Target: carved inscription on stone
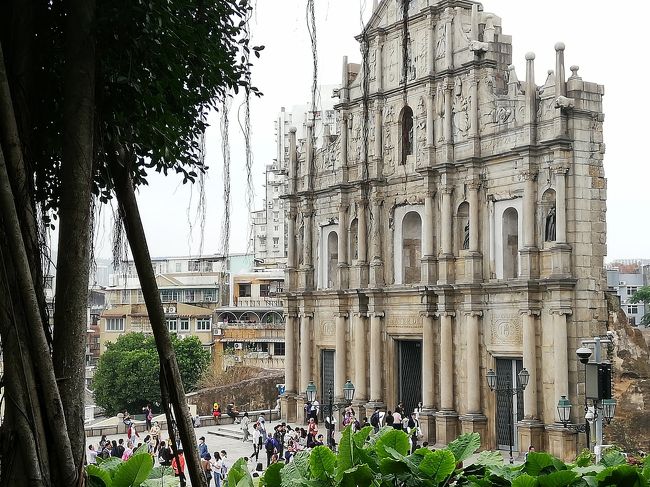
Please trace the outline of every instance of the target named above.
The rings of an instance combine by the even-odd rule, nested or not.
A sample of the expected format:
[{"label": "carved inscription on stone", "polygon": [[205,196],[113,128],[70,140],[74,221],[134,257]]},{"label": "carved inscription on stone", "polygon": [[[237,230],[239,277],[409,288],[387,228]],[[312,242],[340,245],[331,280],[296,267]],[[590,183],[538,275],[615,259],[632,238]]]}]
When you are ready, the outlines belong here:
[{"label": "carved inscription on stone", "polygon": [[494,317],[490,326],[490,337],[492,345],[496,346],[503,345],[522,345],[522,328],[520,315],[514,313],[512,314],[508,314],[498,315]]},{"label": "carved inscription on stone", "polygon": [[419,315],[405,314],[403,315],[391,315],[387,317],[386,322],[386,327],[388,331],[396,331],[400,330],[405,331],[411,329],[422,329],[422,319]]}]

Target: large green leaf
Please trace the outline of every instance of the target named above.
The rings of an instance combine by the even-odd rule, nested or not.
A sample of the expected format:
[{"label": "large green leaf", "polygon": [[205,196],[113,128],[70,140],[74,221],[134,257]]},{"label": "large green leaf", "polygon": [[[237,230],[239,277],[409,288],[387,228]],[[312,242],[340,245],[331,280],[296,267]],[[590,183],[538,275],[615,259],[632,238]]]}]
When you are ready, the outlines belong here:
[{"label": "large green leaf", "polygon": [[139,487],[176,487],[180,486],[180,479],[172,475],[163,475],[162,477],[154,478],[150,478],[141,483]]},{"label": "large green leaf", "polygon": [[570,469],[574,472],[580,476],[583,476],[588,474],[595,475],[606,468],[602,465],[589,465],[584,467],[576,466]]},{"label": "large green leaf", "polygon": [[642,470],[642,474],[646,479],[650,481],[650,456],[646,456],[645,460],[644,461]]},{"label": "large green leaf", "polygon": [[527,474],[523,474],[516,478],[512,482],[512,487],[537,487],[538,485],[537,479]]},{"label": "large green leaf", "polygon": [[420,463],[418,469],[426,478],[431,479],[434,483],[434,485],[439,485],[444,481],[454,472],[456,465],[456,461],[453,453],[445,449],[443,450],[430,451],[427,455],[426,453],[424,457]]},{"label": "large green leaf", "polygon": [[648,482],[639,469],[628,465],[616,465],[618,466],[609,467],[599,473],[596,477],[599,486],[613,486],[636,487],[648,487]]},{"label": "large green leaf", "polygon": [[331,478],[334,474],[336,466],[336,456],[327,446],[318,446],[313,448],[309,457],[309,461],[312,478],[325,481]]},{"label": "large green leaf", "polygon": [[376,451],[379,458],[385,458],[391,456],[386,450],[386,446],[392,448],[400,454],[402,455],[406,455],[410,447],[410,442],[407,434],[400,430],[393,429],[380,437],[376,444]]},{"label": "large green leaf", "polygon": [[297,487],[300,485],[306,485],[309,478],[309,452],[305,451],[301,451],[296,454],[291,462],[285,465],[280,472],[281,480],[281,487]]},{"label": "large green leaf", "polygon": [[98,464],[99,468],[108,472],[112,477],[115,473],[119,466],[123,463],[121,459],[114,457],[110,457]]},{"label": "large green leaf", "polygon": [[608,450],[601,458],[600,464],[606,467],[611,467],[626,464],[626,459],[624,455],[620,452],[616,450]]},{"label": "large green leaf", "polygon": [[575,481],[578,476],[575,472],[568,470],[561,470],[545,475],[539,476],[537,479],[540,487],[568,487]]},{"label": "large green leaf", "polygon": [[480,435],[475,432],[463,434],[447,445],[446,449],[452,452],[455,458],[457,463],[462,462],[477,451],[480,446]]},{"label": "large green leaf", "polygon": [[406,473],[410,473],[410,470],[407,464],[404,460],[398,460],[391,458],[383,458],[380,463],[380,470],[382,474],[387,475],[396,475]]},{"label": "large green leaf", "polygon": [[114,473],[112,487],[125,487],[138,486],[146,480],[153,467],[153,457],[145,451],[134,454],[127,461],[121,463]]},{"label": "large green leaf", "polygon": [[478,454],[475,464],[486,466],[503,465],[504,463],[503,455],[498,451],[484,450]]},{"label": "large green leaf", "polygon": [[590,450],[585,448],[581,452],[576,458],[575,462],[576,466],[581,467],[585,467],[591,465],[593,462],[593,455]]},{"label": "large green leaf", "polygon": [[253,483],[252,478],[248,469],[247,462],[242,458],[240,458],[232,465],[228,471],[227,479],[230,486],[245,487],[252,487]]},{"label": "large green leaf", "polygon": [[86,471],[89,477],[96,479],[100,482],[102,482],[105,487],[112,487],[112,479],[110,473],[106,470],[101,468],[93,464],[91,464],[86,466]]},{"label": "large green leaf", "polygon": [[523,471],[534,477],[564,469],[567,467],[561,468],[565,465],[550,454],[543,452],[536,452],[532,451],[528,453],[526,461],[523,466]]},{"label": "large green leaf", "polygon": [[337,458],[337,462],[340,473],[351,468],[355,465],[355,445],[352,437],[350,425],[343,430],[341,440],[340,439]]},{"label": "large green leaf", "polygon": [[174,476],[174,470],[170,467],[163,466],[153,467],[147,479],[158,479],[167,476]]},{"label": "large green leaf", "polygon": [[343,487],[369,487],[375,478],[375,474],[371,468],[367,464],[362,464],[354,467],[343,472],[343,473],[340,485]]},{"label": "large green leaf", "polygon": [[271,465],[267,468],[262,477],[261,481],[265,487],[281,487],[281,471],[286,464],[279,462]]},{"label": "large green leaf", "polygon": [[353,440],[357,447],[362,448],[366,442],[370,433],[374,428],[371,426],[367,426],[353,434]]}]

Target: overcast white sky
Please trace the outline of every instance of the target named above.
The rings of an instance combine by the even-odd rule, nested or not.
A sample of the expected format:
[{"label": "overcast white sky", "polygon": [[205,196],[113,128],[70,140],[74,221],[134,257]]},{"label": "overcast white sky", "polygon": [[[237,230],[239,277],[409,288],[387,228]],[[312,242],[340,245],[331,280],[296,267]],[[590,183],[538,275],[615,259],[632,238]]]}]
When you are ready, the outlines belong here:
[{"label": "overcast white sky", "polygon": [[[571,65],[580,65],[579,75],[585,80],[605,85],[604,110],[606,114],[604,132],[606,146],[605,169],[608,182],[608,259],[650,257],[650,226],[645,223],[650,205],[650,165],[643,147],[648,138],[646,117],[650,112],[650,97],[645,91],[646,23],[650,13],[650,1],[629,1],[623,11],[603,0],[546,0],[542,2],[515,0],[485,0],[483,9],[502,17],[504,33],[512,36],[514,62],[520,80],[525,77],[524,56],[527,51],[535,52],[536,83],[543,84],[548,69],[554,69],[554,45],[558,40],[566,43],[565,60],[567,74]],[[256,208],[262,208],[264,168],[275,157],[274,120],[280,108],[306,103],[310,98],[312,60],[305,14],[307,0],[257,0],[257,9],[251,25],[254,43],[266,45],[261,59],[254,61],[253,82],[265,95],[252,103],[252,120]],[[190,203],[190,188],[173,175],[165,178],[153,174],[149,186],[140,190],[139,201],[152,256],[198,254],[199,234],[197,228],[191,233],[188,221],[194,222],[198,187]],[[318,44],[319,84],[336,84],[340,82],[342,56],[347,55],[351,62],[360,62],[359,48],[353,37],[361,32],[360,10],[369,11],[372,0],[315,0]],[[207,222],[205,233],[204,254],[220,251],[223,214],[223,188],[221,144],[217,113],[212,120],[213,127],[207,134],[207,160],[210,167],[207,183]],[[235,118],[240,100],[235,100],[230,131],[232,167],[231,252],[247,250],[248,222],[245,194],[245,154],[242,135]],[[96,239],[97,255],[110,256],[110,223],[102,224]]]}]

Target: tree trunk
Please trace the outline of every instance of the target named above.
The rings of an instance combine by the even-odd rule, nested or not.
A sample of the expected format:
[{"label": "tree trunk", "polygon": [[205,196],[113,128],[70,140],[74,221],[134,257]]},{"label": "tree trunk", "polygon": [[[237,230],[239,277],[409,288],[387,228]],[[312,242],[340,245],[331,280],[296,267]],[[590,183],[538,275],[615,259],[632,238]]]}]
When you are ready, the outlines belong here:
[{"label": "tree trunk", "polygon": [[42,413],[39,407],[38,395],[26,333],[26,326],[20,298],[14,295],[13,291],[16,287],[15,274],[10,257],[3,251],[7,246],[4,233],[0,227],[0,335],[3,346],[3,378],[5,405],[5,414],[2,431],[2,470],[0,480],[0,485],[7,486],[49,485],[50,474],[46,434]]},{"label": "tree trunk", "polygon": [[165,387],[172,405],[186,459],[192,485],[208,487],[200,464],[194,431],[176,358],[167,327],[159,292],[151,263],[151,259],[131,179],[127,168],[119,164],[113,164],[112,173],[115,185],[115,191],[124,222],[125,229],[139,278],[159,356],[162,376],[165,384],[160,387]]},{"label": "tree trunk", "polygon": [[14,264],[17,284],[16,291],[24,310],[28,344],[31,354],[31,362],[28,366],[33,368],[43,398],[42,402],[52,440],[49,446],[55,449],[57,460],[57,467],[62,485],[75,485],[77,474],[70,444],[67,434],[65,417],[54,373],[48,344],[45,335],[31,272],[10,183],[6,165],[2,151],[0,151],[0,216],[6,237],[9,256]]},{"label": "tree trunk", "polygon": [[93,29],[95,1],[90,0],[72,0],[67,3],[63,116],[63,154],[61,166],[61,194],[59,210],[59,232],[54,323],[53,363],[65,412],[67,429],[77,471],[81,471],[85,462],[84,398],[85,382],[85,361],[89,272],[92,235],[92,221],[91,198],[93,156],[95,45]]}]

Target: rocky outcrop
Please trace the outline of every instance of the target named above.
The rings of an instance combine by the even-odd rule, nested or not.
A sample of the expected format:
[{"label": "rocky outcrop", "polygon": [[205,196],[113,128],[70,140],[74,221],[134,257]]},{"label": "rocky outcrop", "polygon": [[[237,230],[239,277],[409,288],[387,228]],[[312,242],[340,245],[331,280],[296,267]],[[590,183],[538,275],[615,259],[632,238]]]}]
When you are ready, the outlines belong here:
[{"label": "rocky outcrop", "polygon": [[613,364],[613,394],[617,402],[617,407],[615,417],[611,424],[604,428],[605,443],[617,445],[627,452],[634,453],[641,451],[650,451],[650,411],[650,349],[641,330],[628,324],[626,315],[622,310],[615,296],[608,295],[608,308],[609,314],[608,329],[615,332],[613,353],[611,357]]},{"label": "rocky outcrop", "polygon": [[228,403],[234,403],[237,409],[241,411],[272,409],[276,407],[278,396],[277,384],[284,382],[284,371],[266,370],[259,373],[256,377],[232,383],[209,388],[205,388],[187,395],[188,404],[196,404],[198,415],[210,415],[212,411],[212,406],[215,401],[220,403],[224,414]]}]

